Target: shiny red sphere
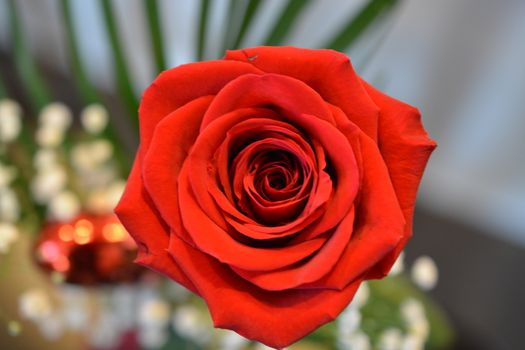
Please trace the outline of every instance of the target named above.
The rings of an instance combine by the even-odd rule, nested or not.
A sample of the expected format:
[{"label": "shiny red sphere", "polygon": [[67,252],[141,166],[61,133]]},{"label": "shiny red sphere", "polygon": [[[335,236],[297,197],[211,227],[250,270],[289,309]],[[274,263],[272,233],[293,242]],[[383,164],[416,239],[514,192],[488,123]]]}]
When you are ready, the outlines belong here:
[{"label": "shiny red sphere", "polygon": [[34,253],[38,265],[48,272],[54,272],[62,275],[65,282],[84,285],[112,284],[136,281],[145,270],[133,262],[138,249],[136,245],[115,215],[91,215],[81,214],[71,221],[66,223],[48,222],[43,228],[34,248]]}]

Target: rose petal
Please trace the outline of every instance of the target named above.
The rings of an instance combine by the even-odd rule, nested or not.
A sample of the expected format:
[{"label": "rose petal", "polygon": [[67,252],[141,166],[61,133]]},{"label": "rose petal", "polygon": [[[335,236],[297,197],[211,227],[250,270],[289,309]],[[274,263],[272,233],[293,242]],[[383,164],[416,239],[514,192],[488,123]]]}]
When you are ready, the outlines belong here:
[{"label": "rose petal", "polygon": [[407,223],[403,238],[392,253],[387,256],[370,277],[378,278],[386,275],[399,254],[412,234],[413,213],[417,190],[427,162],[430,155],[436,146],[435,142],[429,138],[421,123],[420,113],[416,108],[387,96],[364,81],[362,82],[368,93],[380,109],[378,144],[389,172],[392,183]]},{"label": "rose petal", "polygon": [[331,288],[342,289],[374,267],[384,257],[392,252],[403,238],[406,223],[388,174],[388,170],[385,165],[375,142],[370,138],[362,133],[360,139],[363,163],[362,184],[360,195],[360,201],[356,209],[356,222],[353,235],[343,254],[329,275],[303,288]]},{"label": "rose petal", "polygon": [[156,125],[165,117],[183,105],[201,96],[214,95],[228,83],[232,80],[245,74],[261,74],[262,72],[251,65],[240,62],[219,60],[186,64],[161,73],[145,91],[139,109],[141,143],[144,149],[148,149]]},{"label": "rose petal", "polygon": [[277,270],[269,271],[247,271],[240,269],[234,268],[232,269],[245,279],[266,290],[279,291],[298,287],[319,280],[332,270],[344,251],[352,236],[354,220],[354,211],[352,208],[323,246],[314,256],[304,262],[292,266]]},{"label": "rose petal", "polygon": [[249,339],[253,339],[275,348],[283,348],[305,336],[320,326],[335,319],[351,300],[360,284],[361,278],[356,280],[341,291],[327,290],[289,290],[280,292],[268,291],[259,288],[237,276],[225,265],[221,264],[200,251],[192,248],[176,237],[170,242],[170,252],[185,272],[189,275],[209,307],[215,327],[230,329]]},{"label": "rose petal", "polygon": [[248,63],[267,73],[276,73],[296,78],[306,83],[321,95],[323,99],[334,105],[339,106],[349,118],[353,122],[371,138],[376,139],[378,126],[378,109],[359,82],[359,78],[354,71],[348,57],[341,53],[331,50],[317,50],[289,47],[257,47],[241,50],[227,51],[225,59]]},{"label": "rose petal", "polygon": [[279,109],[279,114],[288,114],[292,115],[309,114],[332,123],[333,121],[331,114],[324,102],[317,92],[301,81],[284,75],[270,74],[257,75],[253,74],[247,74],[230,82],[219,92],[207,111],[201,126],[201,132],[211,123],[218,118],[229,112],[240,108],[251,107],[265,107],[272,106]]},{"label": "rose petal", "polygon": [[[130,234],[135,240],[139,248],[136,262],[163,274],[171,278],[195,293],[199,294],[193,283],[181,269],[168,253],[166,249],[169,243],[169,230],[164,222],[160,219],[160,215],[155,210],[151,200],[145,190],[142,183],[140,172],[141,166],[140,155],[136,159],[130,174],[125,191],[115,211],[120,220]],[[142,152],[139,148],[138,155]]]},{"label": "rose petal", "polygon": [[148,192],[163,218],[169,225],[174,232],[187,242],[192,242],[183,226],[180,216],[179,203],[177,199],[178,193],[178,176],[183,163],[198,134],[202,117],[214,96],[204,96],[194,100],[173,112],[157,124],[149,149],[146,153],[143,163],[143,179]]}]

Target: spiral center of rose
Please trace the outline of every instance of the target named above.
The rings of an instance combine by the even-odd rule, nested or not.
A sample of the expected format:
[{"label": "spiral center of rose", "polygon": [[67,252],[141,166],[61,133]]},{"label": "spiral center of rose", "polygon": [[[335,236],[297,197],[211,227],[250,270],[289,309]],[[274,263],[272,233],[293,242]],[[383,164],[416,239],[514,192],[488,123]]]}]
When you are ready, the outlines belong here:
[{"label": "spiral center of rose", "polygon": [[307,201],[311,183],[312,166],[310,157],[292,140],[280,138],[264,138],[260,140],[249,144],[237,154],[230,168],[230,178],[232,178],[235,206],[246,215],[265,225],[280,225],[295,219],[303,210]]}]

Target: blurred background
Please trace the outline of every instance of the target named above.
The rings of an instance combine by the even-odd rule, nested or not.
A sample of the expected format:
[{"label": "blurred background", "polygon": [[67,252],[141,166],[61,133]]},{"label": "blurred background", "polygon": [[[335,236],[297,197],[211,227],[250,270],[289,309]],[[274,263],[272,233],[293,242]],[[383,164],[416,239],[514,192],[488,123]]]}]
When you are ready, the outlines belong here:
[{"label": "blurred background", "polygon": [[[138,139],[135,111],[142,92],[160,71],[190,61],[221,58],[225,49],[263,45],[290,45],[315,48],[331,48],[348,53],[357,72],[382,91],[420,108],[426,129],[439,146],[431,158],[421,186],[413,238],[406,251],[404,276],[393,276],[390,282],[407,295],[382,294],[384,286],[370,285],[370,299],[360,311],[360,326],[350,332],[344,316],[338,326],[300,344],[304,349],[418,349],[401,339],[412,331],[404,316],[384,325],[372,324],[384,300],[402,311],[408,296],[423,303],[431,329],[422,342],[430,349],[518,349],[522,347],[525,304],[525,155],[523,96],[525,89],[525,1],[519,0],[287,0],[110,0],[0,0],[0,132],[0,295],[0,343],[3,349],[39,349],[55,344],[59,349],[151,348],[240,349],[254,346],[227,334],[212,334],[202,306],[174,285],[129,265],[135,249],[111,214],[111,207],[121,191]],[[107,313],[138,320],[120,328],[118,340],[108,341],[116,332]],[[91,234],[83,244],[81,234],[86,227]],[[437,274],[433,260],[439,269],[439,283],[433,290]],[[62,305],[61,318],[55,317],[57,305]],[[21,115],[21,125],[10,120]],[[65,323],[78,325],[66,330]],[[71,239],[63,240],[71,228]]]}]

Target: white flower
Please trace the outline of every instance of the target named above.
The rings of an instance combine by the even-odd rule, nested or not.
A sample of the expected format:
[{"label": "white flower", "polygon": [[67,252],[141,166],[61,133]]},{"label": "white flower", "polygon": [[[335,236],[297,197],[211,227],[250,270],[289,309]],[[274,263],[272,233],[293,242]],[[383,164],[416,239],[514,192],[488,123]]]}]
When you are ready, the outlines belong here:
[{"label": "white flower", "polygon": [[198,309],[190,305],[184,305],[177,308],[173,316],[172,323],[175,332],[184,338],[189,339],[201,345],[207,344],[211,336],[209,324],[204,323]]},{"label": "white flower", "polygon": [[88,337],[89,344],[94,348],[110,349],[116,347],[120,340],[120,326],[111,311],[101,307],[99,317],[93,322],[91,327],[87,327]]},{"label": "white flower", "polygon": [[355,332],[359,328],[361,321],[361,315],[358,308],[351,305],[345,309],[338,318],[337,327],[338,331],[338,335],[343,336],[349,336]]},{"label": "white flower", "polygon": [[368,300],[370,294],[370,290],[367,283],[363,282],[359,287],[352,301],[351,305],[353,305],[358,308],[360,308],[365,305]]},{"label": "white flower", "polygon": [[42,335],[47,339],[52,341],[57,339],[63,334],[64,330],[64,325],[63,320],[55,315],[51,315],[44,319],[38,320],[39,329]]},{"label": "white flower", "polygon": [[424,340],[416,336],[408,334],[403,340],[400,349],[403,350],[424,350],[424,346],[425,342]]},{"label": "white flower", "polygon": [[39,321],[48,318],[52,313],[52,307],[51,302],[48,295],[41,289],[35,288],[24,292],[20,295],[19,302],[19,311],[21,315],[25,318],[35,321]]},{"label": "white flower", "polygon": [[425,256],[420,256],[414,263],[411,270],[411,275],[412,279],[418,286],[424,290],[429,290],[435,287],[437,283],[438,279],[438,270],[436,265],[432,258]]},{"label": "white flower", "polygon": [[88,195],[86,206],[90,212],[100,214],[113,212],[121,197],[125,187],[126,182],[122,180],[116,180],[111,183],[107,188],[97,188],[90,193]]},{"label": "white flower", "polygon": [[79,171],[83,172],[96,170],[98,166],[109,160],[113,155],[113,146],[108,140],[97,140],[92,142],[79,144],[72,148],[71,159],[72,163]]},{"label": "white flower", "polygon": [[13,225],[8,223],[4,223],[0,222],[0,253],[6,253],[11,245],[18,240],[19,236],[19,232],[17,227]]},{"label": "white flower", "polygon": [[119,201],[122,196],[123,193],[126,186],[126,181],[122,180],[117,180],[110,184],[105,194],[108,205],[111,209],[115,208]]},{"label": "white flower", "polygon": [[60,129],[50,126],[43,126],[38,129],[35,136],[35,139],[38,145],[42,147],[47,147],[54,148],[59,146],[63,142],[64,136],[64,131]]},{"label": "white flower", "polygon": [[390,328],[383,331],[379,338],[378,350],[400,350],[401,345],[403,341],[403,335],[400,329],[394,328]]},{"label": "white flower", "polygon": [[60,166],[54,166],[45,169],[41,172],[38,172],[36,176],[31,183],[31,188],[34,199],[39,203],[42,204],[48,201],[60,191],[65,188],[67,181],[67,176],[66,172],[64,168]]},{"label": "white flower", "polygon": [[389,273],[390,276],[394,276],[399,274],[399,273],[403,272],[404,268],[404,252],[401,252],[400,254],[393,265]]},{"label": "white flower", "polygon": [[15,192],[9,188],[0,189],[0,221],[8,222],[13,223],[17,222],[20,218],[20,204]]},{"label": "white flower", "polygon": [[83,127],[88,133],[93,134],[97,134],[103,131],[106,127],[108,123],[108,113],[104,106],[97,104],[91,104],[83,109],[81,113],[81,122]]},{"label": "white flower", "polygon": [[72,123],[72,114],[70,110],[67,106],[62,103],[58,102],[54,102],[49,104],[43,108],[41,112],[39,117],[41,125],[44,128],[54,129],[61,132],[65,131]]},{"label": "white flower", "polygon": [[[261,343],[257,343],[253,348],[253,350],[274,350],[276,349],[267,346]],[[286,350],[286,348],[285,348],[281,350]]]},{"label": "white flower", "polygon": [[4,188],[10,185],[12,181],[16,178],[17,172],[15,167],[11,166],[6,166],[1,163],[0,164],[0,189]]},{"label": "white flower", "polygon": [[146,348],[158,349],[159,348],[166,344],[169,338],[169,334],[166,328],[145,327],[147,328],[140,328],[138,334],[138,338],[140,345]]},{"label": "white flower", "polygon": [[44,171],[48,168],[58,165],[58,157],[56,151],[52,149],[46,148],[38,149],[33,159],[33,164],[36,169],[40,171]]},{"label": "white flower", "polygon": [[412,323],[420,321],[418,320],[426,319],[425,309],[421,302],[413,298],[409,298],[401,303],[400,308],[401,314],[403,318],[407,323]]},{"label": "white flower", "polygon": [[8,143],[13,141],[17,138],[20,133],[22,127],[21,118],[21,109],[17,102],[9,99],[2,99],[0,102],[0,143]]},{"label": "white flower", "polygon": [[80,202],[75,194],[69,191],[64,191],[59,193],[51,199],[48,208],[48,213],[51,218],[58,221],[65,222],[69,221],[79,214],[81,207]]},{"label": "white flower", "polygon": [[338,337],[337,341],[337,345],[338,349],[345,350],[370,350],[371,346],[370,341],[368,337],[365,333],[359,331],[347,336]]},{"label": "white flower", "polygon": [[405,322],[408,333],[419,338],[420,338],[424,341],[429,335],[430,329],[429,323],[426,317],[426,313],[424,307],[421,302],[413,298],[409,298],[402,303],[400,307],[402,316]]},{"label": "white flower", "polygon": [[108,164],[95,169],[83,172],[84,171],[79,172],[79,180],[82,186],[87,190],[93,190],[99,188],[104,188],[114,181],[117,177],[117,171],[115,167],[110,164]]},{"label": "white flower", "polygon": [[239,350],[249,343],[249,340],[232,331],[224,331],[220,339],[219,344],[219,350]]},{"label": "white flower", "polygon": [[110,302],[113,308],[113,314],[123,329],[130,329],[136,326],[137,320],[137,294],[139,293],[136,287],[125,285],[117,286],[111,290]]},{"label": "white flower", "polygon": [[62,315],[65,324],[69,329],[76,330],[81,330],[88,326],[88,312],[90,307],[86,290],[80,287],[71,285],[63,285],[59,290],[61,294],[62,308]]},{"label": "white flower", "polygon": [[109,160],[113,155],[113,147],[112,143],[107,140],[94,140],[89,146],[92,157],[94,157],[97,164],[101,164]]},{"label": "white flower", "polygon": [[160,299],[150,299],[152,300],[147,300],[140,305],[139,314],[138,320],[140,325],[146,327],[163,328],[169,323],[170,317],[170,305],[166,302]]}]

